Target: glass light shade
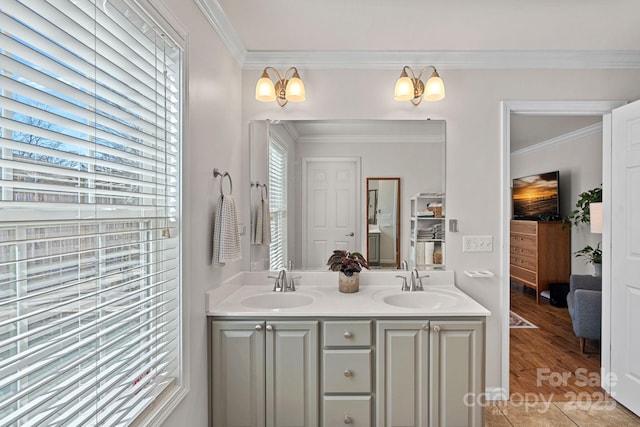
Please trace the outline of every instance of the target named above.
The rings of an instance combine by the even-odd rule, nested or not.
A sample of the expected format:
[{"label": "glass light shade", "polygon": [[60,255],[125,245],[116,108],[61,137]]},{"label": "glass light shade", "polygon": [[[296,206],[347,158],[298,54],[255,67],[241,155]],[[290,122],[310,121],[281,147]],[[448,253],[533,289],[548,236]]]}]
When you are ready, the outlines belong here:
[{"label": "glass light shade", "polygon": [[409,77],[405,74],[397,80],[395,87],[394,96],[395,101],[408,101],[414,98],[414,88],[413,83]]},{"label": "glass light shade", "polygon": [[276,100],[276,97],[274,85],[270,78],[263,75],[259,80],[256,86],[256,100],[263,102],[272,102]]},{"label": "glass light shade", "polygon": [[590,229],[591,233],[595,233],[602,234],[603,222],[603,203],[590,203]]},{"label": "glass light shade", "polygon": [[433,73],[425,85],[424,96],[425,101],[439,101],[445,98],[445,91],[444,84],[441,78],[436,74],[438,73]]},{"label": "glass light shade", "polygon": [[294,75],[288,82],[286,88],[286,93],[285,97],[288,101],[295,102],[301,102],[305,101],[306,97],[304,85],[301,79]]}]

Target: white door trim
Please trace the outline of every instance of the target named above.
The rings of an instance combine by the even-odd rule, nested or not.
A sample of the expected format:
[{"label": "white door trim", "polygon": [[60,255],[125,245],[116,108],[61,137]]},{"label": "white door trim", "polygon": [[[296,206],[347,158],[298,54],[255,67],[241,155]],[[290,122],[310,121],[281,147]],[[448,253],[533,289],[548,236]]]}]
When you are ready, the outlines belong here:
[{"label": "white door trim", "polygon": [[[355,204],[356,202],[355,211],[356,218],[355,227],[356,233],[354,245],[361,252],[361,225],[362,221],[361,214],[361,202],[362,198],[361,191],[361,157],[304,157],[302,161],[301,212],[301,225],[302,237],[301,241],[302,257],[304,265],[307,265],[307,242],[308,240],[307,233],[307,172],[308,164],[312,162],[342,162],[355,164],[356,197]],[[330,254],[327,254],[327,259],[329,258]]]},{"label": "white door trim", "polygon": [[[510,346],[509,331],[509,306],[510,302],[509,287],[509,241],[511,210],[510,179],[510,117],[512,113],[538,115],[565,115],[569,116],[584,115],[607,115],[614,109],[627,104],[627,101],[580,101],[519,100],[517,101],[501,101],[502,154],[501,163],[502,167],[501,186],[502,201],[501,206],[502,225],[501,230],[501,275],[503,279],[501,300],[501,394],[495,398],[509,400],[509,350]],[[603,292],[601,358],[602,372],[610,372],[610,324],[609,320],[610,308],[610,271],[607,276],[603,270]],[[611,122],[603,117],[603,185],[603,189],[610,189],[611,177],[611,169],[610,165],[611,157]],[[610,240],[610,224],[604,223],[603,228],[603,244]],[[603,264],[610,265],[610,251],[603,251]],[[610,208],[610,193],[608,197],[604,196],[603,204],[605,210]]]}]

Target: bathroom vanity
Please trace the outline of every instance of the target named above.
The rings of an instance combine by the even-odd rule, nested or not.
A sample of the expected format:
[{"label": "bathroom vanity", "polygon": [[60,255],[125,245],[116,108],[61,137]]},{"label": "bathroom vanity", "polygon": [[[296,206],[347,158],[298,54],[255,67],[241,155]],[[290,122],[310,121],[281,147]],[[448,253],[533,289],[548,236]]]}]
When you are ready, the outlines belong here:
[{"label": "bathroom vanity", "polygon": [[484,391],[485,318],[491,313],[454,286],[453,272],[430,272],[430,277],[423,279],[424,291],[400,291],[401,281],[394,276],[408,272],[362,272],[360,291],[354,294],[338,293],[337,273],[297,272],[296,292],[273,292],[273,279],[267,279],[266,273],[242,273],[208,294],[210,389],[210,421],[212,426],[385,426],[483,426],[484,410],[476,401]]}]

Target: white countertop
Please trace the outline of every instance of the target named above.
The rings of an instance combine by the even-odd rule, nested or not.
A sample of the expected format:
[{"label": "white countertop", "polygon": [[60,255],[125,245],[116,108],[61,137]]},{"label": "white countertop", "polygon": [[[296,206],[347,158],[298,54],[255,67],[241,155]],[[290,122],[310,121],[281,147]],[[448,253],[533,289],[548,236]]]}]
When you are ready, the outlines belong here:
[{"label": "white countertop", "polygon": [[454,317],[489,316],[490,312],[477,302],[454,286],[453,272],[420,271],[420,275],[430,275],[423,280],[424,291],[400,291],[402,281],[396,275],[410,276],[408,271],[387,271],[363,272],[360,276],[360,288],[359,292],[349,294],[338,292],[338,273],[325,271],[321,272],[288,272],[289,277],[301,276],[296,282],[296,292],[273,292],[274,279],[267,279],[267,272],[247,272],[238,274],[207,294],[207,316],[262,317],[301,317],[305,316],[320,317]]}]

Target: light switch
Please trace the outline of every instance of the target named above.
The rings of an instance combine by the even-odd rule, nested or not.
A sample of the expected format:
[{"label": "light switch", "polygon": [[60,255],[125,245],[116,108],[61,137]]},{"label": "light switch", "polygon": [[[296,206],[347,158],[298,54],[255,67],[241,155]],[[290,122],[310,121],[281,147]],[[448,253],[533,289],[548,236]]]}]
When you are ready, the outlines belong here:
[{"label": "light switch", "polygon": [[493,252],[493,236],[463,236],[463,252]]}]

